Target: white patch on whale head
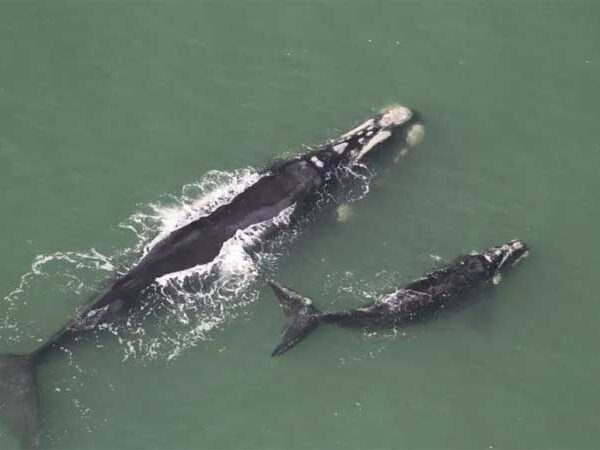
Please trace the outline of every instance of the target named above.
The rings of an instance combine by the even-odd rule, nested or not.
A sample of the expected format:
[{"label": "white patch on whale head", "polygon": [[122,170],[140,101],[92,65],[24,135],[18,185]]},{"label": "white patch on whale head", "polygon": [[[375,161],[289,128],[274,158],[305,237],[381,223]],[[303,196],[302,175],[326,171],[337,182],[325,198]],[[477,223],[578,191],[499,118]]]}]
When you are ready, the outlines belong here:
[{"label": "white patch on whale head", "polygon": [[343,153],[343,151],[347,148],[349,144],[346,142],[342,142],[337,144],[332,147],[335,152],[339,154]]},{"label": "white patch on whale head", "polygon": [[403,106],[399,105],[392,105],[392,106],[385,108],[381,111],[381,115],[377,124],[383,128],[386,128],[394,126],[398,126],[409,121],[412,118],[413,114],[411,110]]},{"label": "white patch on whale head", "polygon": [[369,119],[351,130],[342,135],[339,139],[341,140],[353,137],[363,130],[372,128],[374,123],[374,119]]},{"label": "white patch on whale head", "polygon": [[313,164],[319,168],[323,168],[324,167],[324,163],[319,159],[316,156],[312,156],[310,159],[310,160]]},{"label": "white patch on whale head", "polygon": [[364,155],[365,155],[377,145],[383,142],[389,138],[392,134],[392,132],[386,129],[381,130],[374,135],[366,145],[364,145],[358,154],[352,159],[351,163],[352,165],[357,164]]},{"label": "white patch on whale head", "polygon": [[524,248],[524,243],[518,240],[515,240],[511,242],[510,245],[514,250],[519,250]]}]

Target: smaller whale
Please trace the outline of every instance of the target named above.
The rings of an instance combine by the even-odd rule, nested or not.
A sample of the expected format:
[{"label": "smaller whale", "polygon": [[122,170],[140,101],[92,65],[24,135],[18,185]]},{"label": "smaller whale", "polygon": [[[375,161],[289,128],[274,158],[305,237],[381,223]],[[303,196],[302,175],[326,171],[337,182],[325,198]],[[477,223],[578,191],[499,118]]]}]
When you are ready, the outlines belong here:
[{"label": "smaller whale", "polygon": [[505,244],[488,248],[479,253],[475,252],[458,258],[448,265],[432,272],[387,295],[363,307],[341,312],[321,312],[313,304],[312,300],[274,281],[269,282],[288,320],[282,334],[282,341],[273,351],[272,356],[281,355],[297,344],[321,324],[336,324],[350,327],[354,326],[395,325],[409,322],[419,318],[423,318],[460,300],[462,295],[471,289],[498,284],[503,275],[529,254],[528,247],[521,240],[514,240]]}]

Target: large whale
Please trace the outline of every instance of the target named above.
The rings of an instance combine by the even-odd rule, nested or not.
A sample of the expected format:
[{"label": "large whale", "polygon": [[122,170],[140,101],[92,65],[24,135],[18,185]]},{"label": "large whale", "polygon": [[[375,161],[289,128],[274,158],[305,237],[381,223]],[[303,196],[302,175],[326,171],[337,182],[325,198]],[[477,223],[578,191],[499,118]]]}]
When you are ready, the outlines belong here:
[{"label": "large whale", "polygon": [[75,334],[112,320],[136,305],[140,298],[139,294],[159,277],[209,263],[217,257],[224,244],[238,232],[251,226],[271,220],[290,208],[300,212],[313,205],[319,194],[334,186],[346,169],[363,162],[372,151],[393,136],[409,145],[422,133],[422,126],[412,109],[396,105],[385,109],[341,136],[311,151],[275,165],[265,171],[260,179],[231,200],[210,213],[176,230],[159,242],[131,269],[119,278],[92,302],[77,313],[68,323],[30,354],[0,354],[0,410],[9,427],[20,439],[24,448],[36,445],[39,429],[38,411],[39,407],[36,374],[36,368],[41,358],[60,341],[69,340]]},{"label": "large whale", "polygon": [[282,340],[273,352],[272,356],[281,355],[294,346],[321,324],[335,324],[351,327],[357,326],[392,325],[404,323],[427,316],[460,300],[462,295],[469,290],[491,284],[497,284],[505,273],[528,255],[528,248],[521,240],[514,240],[505,244],[488,248],[481,252],[459,257],[447,266],[432,272],[385,296],[370,304],[351,310],[339,312],[320,312],[313,304],[312,300],[274,281],[270,283],[288,321],[283,333]]}]

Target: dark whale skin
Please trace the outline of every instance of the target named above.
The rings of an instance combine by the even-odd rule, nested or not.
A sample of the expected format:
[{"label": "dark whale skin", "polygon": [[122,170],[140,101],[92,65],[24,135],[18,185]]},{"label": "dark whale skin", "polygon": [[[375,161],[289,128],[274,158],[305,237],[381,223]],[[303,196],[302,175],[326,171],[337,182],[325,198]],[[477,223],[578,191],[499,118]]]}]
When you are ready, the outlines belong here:
[{"label": "dark whale skin", "polygon": [[406,137],[411,127],[416,123],[411,110],[400,106],[392,106],[347,133],[315,150],[275,165],[263,172],[262,177],[231,200],[208,214],[174,231],[158,243],[130,270],[115,281],[90,303],[77,312],[65,325],[29,354],[0,354],[0,412],[11,430],[19,439],[23,448],[37,447],[39,441],[39,402],[36,370],[41,358],[60,342],[70,343],[71,339],[83,332],[120,317],[141,301],[140,293],[161,276],[209,263],[217,257],[225,243],[239,231],[277,217],[281,212],[294,205],[294,216],[309,210],[327,189],[336,185],[340,174],[359,161],[366,152],[377,146],[394,134]]},{"label": "dark whale skin", "polygon": [[522,241],[514,240],[502,245],[491,247],[482,252],[459,257],[446,266],[431,272],[399,289],[359,308],[337,312],[321,312],[313,304],[312,300],[276,282],[270,283],[287,319],[281,342],[273,351],[272,356],[281,355],[298,343],[321,324],[335,324],[347,327],[357,327],[391,325],[399,324],[425,318],[435,312],[462,301],[468,291],[497,283],[500,278],[529,253],[528,248]]}]

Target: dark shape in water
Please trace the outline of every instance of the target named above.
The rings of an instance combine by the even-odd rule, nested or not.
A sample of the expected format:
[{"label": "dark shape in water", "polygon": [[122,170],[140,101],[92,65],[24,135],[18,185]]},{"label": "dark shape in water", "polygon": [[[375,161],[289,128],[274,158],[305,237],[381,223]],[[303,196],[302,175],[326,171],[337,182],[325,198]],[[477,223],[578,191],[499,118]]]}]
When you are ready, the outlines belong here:
[{"label": "dark shape in water", "polygon": [[92,329],[100,323],[105,323],[124,313],[137,303],[139,293],[159,277],[211,262],[219,253],[224,243],[233,237],[237,231],[275,218],[289,207],[296,205],[295,213],[313,205],[319,193],[334,185],[340,170],[357,164],[368,152],[394,135],[402,137],[410,145],[415,129],[420,131],[422,127],[410,109],[400,106],[391,106],[333,141],[310,152],[281,163],[266,171],[263,177],[227,203],[219,207],[207,216],[198,219],[176,230],[155,245],[139,263],[115,282],[93,302],[78,313],[62,328],[30,355],[0,355],[0,408],[10,428],[21,440],[23,447],[36,446],[39,432],[38,410],[39,406],[36,378],[36,367],[41,357],[59,341],[69,337],[84,329]]},{"label": "dark shape in water", "polygon": [[347,311],[321,313],[313,304],[312,300],[276,282],[270,283],[288,321],[283,333],[282,341],[273,351],[272,356],[278,356],[284,353],[303,339],[322,323],[346,326],[392,325],[411,321],[425,316],[457,301],[466,291],[492,283],[497,284],[503,274],[509,270],[528,254],[528,247],[521,241],[515,240],[502,245],[488,248],[482,252],[460,257],[447,266],[436,271],[432,272],[400,289],[383,297],[375,302],[359,308]]}]

